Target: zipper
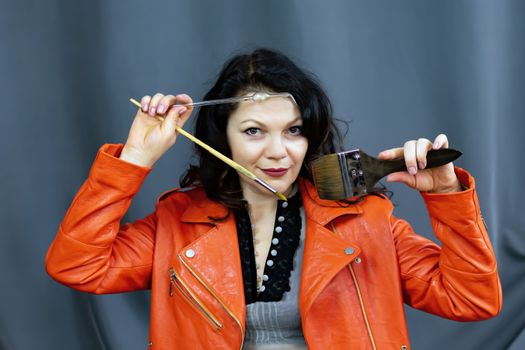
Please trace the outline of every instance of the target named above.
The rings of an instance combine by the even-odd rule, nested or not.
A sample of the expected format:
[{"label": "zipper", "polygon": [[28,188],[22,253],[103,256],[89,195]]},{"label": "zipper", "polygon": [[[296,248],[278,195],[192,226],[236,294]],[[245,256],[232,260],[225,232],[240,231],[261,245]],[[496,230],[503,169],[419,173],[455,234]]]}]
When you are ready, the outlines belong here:
[{"label": "zipper", "polygon": [[242,349],[244,344],[245,332],[242,326],[240,321],[233,313],[217,295],[200,277],[188,264],[178,253],[178,258],[182,263],[190,272],[206,289],[216,300],[228,314],[238,325],[241,332],[242,338],[240,349]]},{"label": "zipper", "polygon": [[170,288],[169,292],[171,298],[173,295],[174,287],[178,289],[185,298],[206,318],[216,330],[220,330],[222,328],[222,324],[220,322],[213,314],[199,299],[191,290],[185,282],[181,278],[174,269],[173,267],[169,267],[170,279]]},{"label": "zipper", "polygon": [[372,346],[373,349],[376,350],[376,347],[375,342],[369,321],[366,312],[359,285],[355,274],[351,265],[352,264],[348,264],[348,267],[351,273],[354,283],[355,284],[361,309],[367,329],[368,333]]},{"label": "zipper", "polygon": [[[370,324],[368,319],[361,292],[357,278],[353,270],[351,263],[347,265],[352,276],[353,281],[356,288],[357,293],[362,313],[372,347],[374,350],[378,349],[376,347],[375,341]],[[334,234],[338,235],[337,231],[333,222],[330,222],[331,227]]]}]

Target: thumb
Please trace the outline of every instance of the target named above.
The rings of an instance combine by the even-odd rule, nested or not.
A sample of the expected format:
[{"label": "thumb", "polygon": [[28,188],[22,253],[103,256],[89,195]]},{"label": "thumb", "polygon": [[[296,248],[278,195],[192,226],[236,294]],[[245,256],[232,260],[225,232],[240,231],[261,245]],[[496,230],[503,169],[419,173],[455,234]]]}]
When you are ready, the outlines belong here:
[{"label": "thumb", "polygon": [[161,129],[163,129],[163,132],[174,135],[179,122],[180,116],[186,112],[187,108],[183,106],[177,105],[171,108],[165,118],[161,125]]},{"label": "thumb", "polygon": [[180,117],[178,118],[177,125],[178,126],[182,128],[191,115],[193,110],[192,107],[185,107],[185,110],[181,111],[180,112]]},{"label": "thumb", "polygon": [[398,182],[406,184],[407,186],[414,187],[415,185],[415,176],[412,175],[405,171],[401,171],[403,172],[395,172],[388,175],[386,179],[387,182]]}]

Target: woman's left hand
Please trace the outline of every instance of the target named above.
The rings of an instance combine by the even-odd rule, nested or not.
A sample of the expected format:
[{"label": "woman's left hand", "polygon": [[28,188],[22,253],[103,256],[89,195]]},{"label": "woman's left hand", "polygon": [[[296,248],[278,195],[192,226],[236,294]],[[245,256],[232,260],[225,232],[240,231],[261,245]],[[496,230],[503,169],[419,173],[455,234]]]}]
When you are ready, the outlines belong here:
[{"label": "woman's left hand", "polygon": [[425,169],[426,165],[426,156],[428,151],[434,149],[448,148],[448,140],[446,135],[440,134],[435,138],[434,142],[424,138],[407,141],[403,147],[386,150],[381,152],[378,156],[379,159],[386,160],[394,159],[404,157],[407,169],[407,171],[393,173],[387,176],[386,181],[391,182],[401,182],[414,189],[425,192],[439,193],[456,192],[461,191],[461,185],[454,171],[453,165],[451,162],[442,166],[429,169]]}]

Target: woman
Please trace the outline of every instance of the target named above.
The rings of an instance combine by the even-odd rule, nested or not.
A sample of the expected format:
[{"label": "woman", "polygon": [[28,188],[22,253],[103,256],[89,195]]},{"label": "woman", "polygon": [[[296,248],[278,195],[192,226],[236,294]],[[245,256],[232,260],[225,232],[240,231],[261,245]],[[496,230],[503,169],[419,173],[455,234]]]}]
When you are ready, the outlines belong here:
[{"label": "woman", "polygon": [[144,96],[125,145],[105,145],[100,149],[88,178],[74,200],[47,255],[47,272],[56,280],[78,290],[101,294],[152,288],[150,348],[163,349],[409,349],[403,302],[430,313],[461,321],[482,320],[496,315],[501,307],[501,290],[493,251],[480,214],[473,178],[465,171],[450,164],[425,170],[426,151],[449,146],[445,134],[432,141],[421,139],[406,142],[403,147],[383,151],[379,158],[390,159],[404,155],[408,171],[389,175],[388,181],[400,181],[422,193],[441,247],[416,234],[406,222],[392,216],[392,204],[380,194],[343,202],[320,200],[313,185],[309,162],[318,155],[335,152],[340,146],[329,100],[316,82],[282,54],[262,49],[230,59],[205,99],[225,98],[259,92],[289,92],[293,96],[202,108],[198,116],[195,135],[239,163],[289,198],[288,202],[278,201],[275,196],[201,149],[197,149],[199,164],[190,168],[180,183],[186,188],[169,191],[160,197],[153,214],[131,224],[119,225],[134,195],[157,160],[177,141],[176,125],[183,126],[193,110],[182,105],[193,102],[188,95],[164,95]]}]

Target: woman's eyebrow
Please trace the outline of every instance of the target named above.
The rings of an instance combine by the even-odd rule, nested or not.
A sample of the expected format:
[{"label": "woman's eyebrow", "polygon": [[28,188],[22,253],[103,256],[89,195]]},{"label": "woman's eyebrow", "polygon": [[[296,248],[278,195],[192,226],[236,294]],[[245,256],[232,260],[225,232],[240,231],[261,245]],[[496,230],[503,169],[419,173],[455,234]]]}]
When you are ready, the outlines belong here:
[{"label": "woman's eyebrow", "polygon": [[[259,120],[251,118],[239,122],[241,123],[238,124],[243,124],[245,123],[252,122],[262,126],[266,125],[265,123]],[[301,116],[298,116],[288,123],[286,124],[289,125],[290,125],[302,120]]]},{"label": "woman's eyebrow", "polygon": [[258,120],[249,118],[249,119],[244,120],[239,123],[239,124],[250,123],[248,122],[253,122],[260,125],[265,125],[264,123]]}]

